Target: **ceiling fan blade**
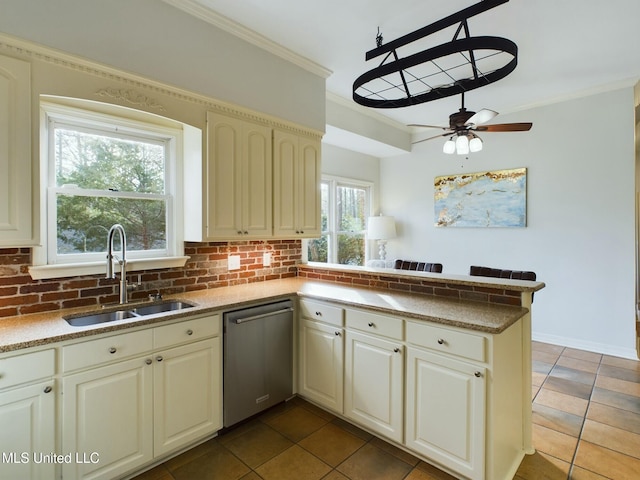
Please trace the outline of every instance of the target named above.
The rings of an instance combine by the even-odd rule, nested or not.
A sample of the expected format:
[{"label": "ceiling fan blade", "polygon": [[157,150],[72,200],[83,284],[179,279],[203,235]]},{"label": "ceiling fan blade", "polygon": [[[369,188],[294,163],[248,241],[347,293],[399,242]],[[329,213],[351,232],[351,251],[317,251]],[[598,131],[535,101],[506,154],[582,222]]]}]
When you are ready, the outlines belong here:
[{"label": "ceiling fan blade", "polygon": [[499,113],[489,109],[482,109],[469,118],[466,123],[467,125],[471,124],[476,125],[480,125],[485,123],[489,121],[499,114]]},{"label": "ceiling fan blade", "polygon": [[481,132],[508,132],[525,131],[529,131],[532,127],[532,123],[528,122],[521,122],[523,123],[518,123],[498,124],[478,126],[472,129]]},{"label": "ceiling fan blade", "polygon": [[450,128],[448,127],[431,125],[419,124],[409,124],[406,126],[413,127],[432,128],[446,130],[450,130]]},{"label": "ceiling fan blade", "polygon": [[420,143],[438,138],[446,137],[451,135],[455,132],[450,131],[449,132],[430,137],[421,140],[415,141],[417,142],[412,142],[412,145]]}]

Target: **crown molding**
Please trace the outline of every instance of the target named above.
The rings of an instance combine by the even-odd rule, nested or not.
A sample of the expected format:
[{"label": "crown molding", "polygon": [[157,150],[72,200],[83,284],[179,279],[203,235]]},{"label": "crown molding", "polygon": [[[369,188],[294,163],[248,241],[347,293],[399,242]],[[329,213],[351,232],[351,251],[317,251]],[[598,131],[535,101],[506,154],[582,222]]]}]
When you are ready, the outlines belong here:
[{"label": "crown molding", "polygon": [[258,33],[204,6],[196,0],[162,0],[166,3],[229,33],[287,61],[324,78],[328,78],[333,72],[311,60],[296,53]]}]

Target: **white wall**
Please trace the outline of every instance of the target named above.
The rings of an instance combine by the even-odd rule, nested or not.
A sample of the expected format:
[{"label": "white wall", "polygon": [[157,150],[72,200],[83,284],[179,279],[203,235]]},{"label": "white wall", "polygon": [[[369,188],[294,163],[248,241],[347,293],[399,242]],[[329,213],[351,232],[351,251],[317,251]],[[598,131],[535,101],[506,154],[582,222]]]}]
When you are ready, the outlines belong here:
[{"label": "white wall", "polygon": [[161,0],[111,0],[107,1],[63,0],[30,1],[20,0],[2,0],[0,10],[0,32],[50,47],[193,92],[264,113],[321,131],[325,128],[325,79],[169,5]]},{"label": "white wall", "polygon": [[[436,140],[415,145],[413,153],[381,160],[381,208],[398,220],[399,237],[387,245],[389,256],[443,263],[445,273],[466,274],[471,264],[535,271],[546,288],[535,294],[533,309],[533,338],[574,347],[635,358],[635,242],[634,105],[633,88],[627,88],[498,117],[494,122],[531,121],[535,124],[529,133],[483,133],[484,150],[466,158],[442,154],[442,141]],[[435,228],[434,222],[433,179],[439,175],[527,166],[527,227],[510,229],[490,228]]]}]

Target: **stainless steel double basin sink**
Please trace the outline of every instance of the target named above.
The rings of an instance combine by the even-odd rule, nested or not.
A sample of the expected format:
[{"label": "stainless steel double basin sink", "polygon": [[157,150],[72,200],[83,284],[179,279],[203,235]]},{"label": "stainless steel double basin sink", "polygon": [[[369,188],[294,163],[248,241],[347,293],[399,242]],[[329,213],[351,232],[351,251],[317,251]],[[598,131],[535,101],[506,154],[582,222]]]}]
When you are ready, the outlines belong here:
[{"label": "stainless steel double basin sink", "polygon": [[127,319],[143,317],[161,313],[172,312],[194,307],[194,305],[183,301],[173,300],[135,306],[128,308],[124,307],[117,310],[94,312],[64,316],[63,318],[72,326],[80,327],[93,325]]}]

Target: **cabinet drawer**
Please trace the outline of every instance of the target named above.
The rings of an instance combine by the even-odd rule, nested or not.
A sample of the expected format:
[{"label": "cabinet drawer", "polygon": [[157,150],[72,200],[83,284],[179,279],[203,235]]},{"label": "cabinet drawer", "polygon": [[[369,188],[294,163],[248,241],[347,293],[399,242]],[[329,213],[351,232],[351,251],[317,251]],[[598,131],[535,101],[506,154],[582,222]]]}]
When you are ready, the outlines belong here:
[{"label": "cabinet drawer", "polygon": [[346,320],[347,328],[354,328],[366,332],[384,336],[398,340],[403,340],[403,319],[359,310],[346,310]]},{"label": "cabinet drawer", "polygon": [[98,365],[104,363],[125,358],[144,353],[152,349],[153,342],[153,338],[151,329],[147,329],[129,333],[102,338],[63,347],[62,356],[63,372],[68,372],[79,369]]},{"label": "cabinet drawer", "polygon": [[35,381],[42,378],[53,376],[55,371],[55,349],[49,349],[41,351],[18,355],[0,359],[0,390],[6,388],[21,384]]},{"label": "cabinet drawer", "polygon": [[300,307],[301,315],[308,318],[339,326],[343,326],[343,309],[339,307],[330,305],[323,303],[305,299],[300,299]]},{"label": "cabinet drawer", "polygon": [[407,337],[409,342],[417,345],[441,352],[445,352],[462,357],[483,362],[485,361],[486,339],[482,336],[435,326],[423,323],[407,322]]},{"label": "cabinet drawer", "polygon": [[218,335],[220,331],[220,315],[209,315],[206,316],[154,328],[153,333],[153,342],[154,348],[163,348],[183,343],[188,341],[190,342],[213,336]]}]

